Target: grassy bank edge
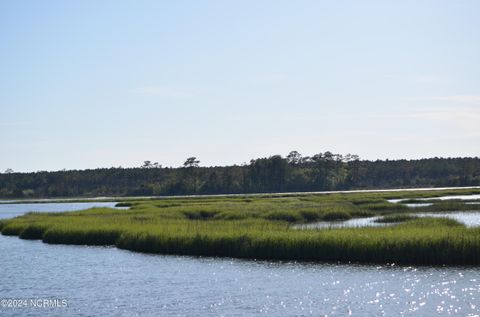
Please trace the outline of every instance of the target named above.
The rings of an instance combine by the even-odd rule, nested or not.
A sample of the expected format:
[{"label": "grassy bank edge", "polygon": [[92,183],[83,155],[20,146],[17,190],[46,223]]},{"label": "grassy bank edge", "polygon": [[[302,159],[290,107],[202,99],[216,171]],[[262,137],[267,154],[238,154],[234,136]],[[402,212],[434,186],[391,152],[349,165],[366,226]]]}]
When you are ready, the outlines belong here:
[{"label": "grassy bank edge", "polygon": [[[411,219],[406,214],[413,211],[402,204],[389,203],[385,199],[396,198],[434,197],[444,195],[475,194],[480,193],[480,189],[450,189],[427,192],[421,191],[310,194],[302,193],[294,195],[287,194],[254,196],[244,195],[232,197],[181,197],[153,200],[124,201],[119,204],[133,207],[127,211],[99,208],[76,212],[60,213],[30,213],[20,217],[0,221],[0,230],[3,235],[18,236],[23,239],[37,239],[50,244],[94,245],[116,246],[121,249],[147,253],[226,257],[269,260],[335,262],[388,263],[430,265],[480,265],[480,228],[468,229],[454,220],[433,218]],[[343,228],[301,231],[290,229],[289,224],[302,221],[331,220],[370,216],[374,213],[385,217],[390,221],[402,221],[400,225],[378,228]],[[433,207],[421,207],[418,211],[448,210],[461,207],[461,202],[439,202]],[[247,218],[238,218],[239,214]]]},{"label": "grassy bank edge", "polygon": [[[2,235],[18,236],[22,239],[30,239],[41,240],[46,243],[53,244],[103,246],[115,246],[120,249],[146,253],[197,256],[224,257],[265,260],[306,261],[360,263],[393,263],[409,265],[480,265],[480,247],[479,230],[468,229],[450,219],[437,219],[423,218],[405,224],[403,228],[396,229],[388,228],[338,229],[317,231],[312,234],[286,234],[282,232],[269,232],[260,235],[247,233],[226,235],[227,234],[188,234],[182,233],[176,234],[152,232],[145,230],[132,230],[109,227],[91,229],[79,228],[74,230],[67,228],[31,224],[23,227],[18,225],[0,225]],[[418,230],[423,225],[423,230],[419,235]]]}]

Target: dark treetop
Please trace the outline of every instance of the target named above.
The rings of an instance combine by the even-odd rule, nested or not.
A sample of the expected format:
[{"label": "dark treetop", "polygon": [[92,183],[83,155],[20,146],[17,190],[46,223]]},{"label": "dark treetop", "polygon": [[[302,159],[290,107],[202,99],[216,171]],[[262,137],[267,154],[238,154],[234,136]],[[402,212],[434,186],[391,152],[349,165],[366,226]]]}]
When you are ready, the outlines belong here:
[{"label": "dark treetop", "polygon": [[310,157],[305,157],[293,150],[286,158],[279,155],[251,160],[250,164],[214,167],[199,167],[200,161],[195,157],[190,157],[180,168],[165,168],[158,164],[147,160],[140,168],[104,168],[85,170],[25,173],[15,173],[10,170],[0,175],[0,198],[82,197],[93,196],[125,196],[254,193],[361,189],[423,187],[473,186],[480,185],[480,158],[436,158],[413,160],[380,160],[374,161],[360,160],[358,156],[349,154],[344,156],[328,152],[316,154]]}]

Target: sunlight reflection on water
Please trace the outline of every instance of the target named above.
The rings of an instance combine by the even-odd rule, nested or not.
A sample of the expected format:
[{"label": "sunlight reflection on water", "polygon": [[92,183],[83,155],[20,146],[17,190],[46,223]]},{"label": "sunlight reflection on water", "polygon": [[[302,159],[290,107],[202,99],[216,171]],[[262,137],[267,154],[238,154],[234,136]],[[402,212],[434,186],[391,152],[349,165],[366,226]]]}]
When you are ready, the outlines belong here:
[{"label": "sunlight reflection on water", "polygon": [[97,247],[50,245],[37,241],[22,240],[15,237],[0,236],[0,248],[3,252],[0,280],[0,298],[11,298],[57,297],[67,299],[68,307],[40,311],[30,308],[20,310],[0,307],[0,316],[89,316],[93,315],[106,316],[257,316],[261,315],[282,316],[435,316],[439,314],[466,316],[479,315],[480,269],[472,267],[405,267],[393,265],[363,265],[252,261],[213,258],[149,255],[120,250],[112,247]]}]

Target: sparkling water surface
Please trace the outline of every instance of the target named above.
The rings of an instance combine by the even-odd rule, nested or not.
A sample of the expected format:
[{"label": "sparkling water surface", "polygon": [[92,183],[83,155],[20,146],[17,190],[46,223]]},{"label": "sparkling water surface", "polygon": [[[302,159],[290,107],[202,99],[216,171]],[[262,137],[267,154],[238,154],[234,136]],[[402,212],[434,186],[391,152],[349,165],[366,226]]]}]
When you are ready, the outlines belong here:
[{"label": "sparkling water surface", "polygon": [[[362,265],[253,261],[229,259],[152,255],[131,252],[108,247],[48,245],[38,241],[22,240],[16,237],[0,236],[0,247],[2,251],[0,283],[0,298],[54,298],[67,300],[67,307],[57,308],[0,308],[0,316],[253,316],[480,316],[480,268],[470,267],[404,267],[393,265]],[[59,204],[58,208],[68,209],[68,204]],[[24,212],[31,211],[26,206]]]}]

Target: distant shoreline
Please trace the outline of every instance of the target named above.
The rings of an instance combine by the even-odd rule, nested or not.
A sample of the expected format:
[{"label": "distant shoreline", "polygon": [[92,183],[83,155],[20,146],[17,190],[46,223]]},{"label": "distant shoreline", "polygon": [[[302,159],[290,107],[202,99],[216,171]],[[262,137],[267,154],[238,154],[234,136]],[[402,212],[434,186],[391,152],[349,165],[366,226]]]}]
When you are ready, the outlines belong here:
[{"label": "distant shoreline", "polygon": [[79,202],[102,201],[109,202],[127,200],[140,200],[161,199],[184,198],[197,198],[220,197],[240,197],[273,196],[296,195],[309,195],[316,194],[320,195],[337,194],[364,193],[373,193],[377,192],[381,193],[390,192],[398,192],[407,191],[411,192],[416,191],[437,191],[450,190],[473,189],[480,189],[480,186],[466,186],[464,187],[449,187],[427,188],[403,188],[381,189],[348,190],[342,191],[324,191],[302,192],[286,192],[264,193],[227,194],[194,195],[178,195],[174,196],[170,195],[166,196],[113,196],[109,197],[105,196],[99,197],[93,197],[57,198],[20,199],[0,199],[0,204],[34,203],[50,203],[73,202]]}]

